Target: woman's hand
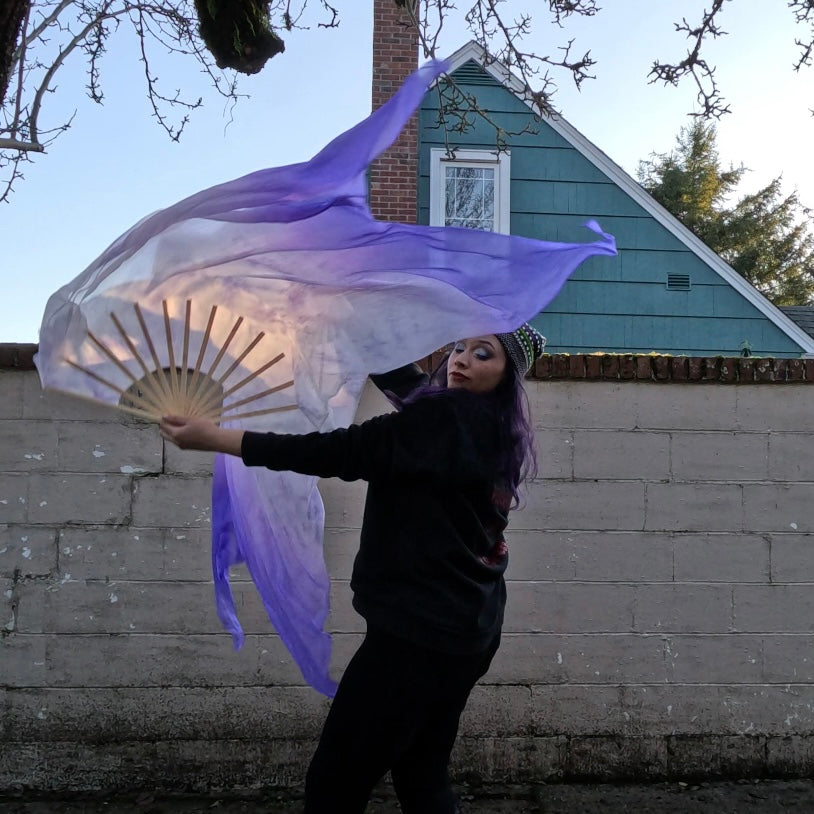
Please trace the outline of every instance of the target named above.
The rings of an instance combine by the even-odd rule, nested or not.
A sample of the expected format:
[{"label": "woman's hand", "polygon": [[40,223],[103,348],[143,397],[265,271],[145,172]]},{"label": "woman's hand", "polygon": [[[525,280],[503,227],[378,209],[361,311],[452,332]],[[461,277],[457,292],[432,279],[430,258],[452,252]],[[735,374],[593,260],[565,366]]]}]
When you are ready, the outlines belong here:
[{"label": "woman's hand", "polygon": [[182,449],[219,452],[240,456],[243,434],[243,430],[221,428],[208,419],[177,416],[164,416],[159,425],[162,437]]}]

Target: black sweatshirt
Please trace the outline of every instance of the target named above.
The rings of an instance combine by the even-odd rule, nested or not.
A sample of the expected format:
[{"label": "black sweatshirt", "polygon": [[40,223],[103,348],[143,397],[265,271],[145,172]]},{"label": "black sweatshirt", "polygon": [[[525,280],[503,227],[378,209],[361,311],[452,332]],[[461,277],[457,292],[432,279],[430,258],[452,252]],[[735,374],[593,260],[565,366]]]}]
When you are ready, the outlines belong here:
[{"label": "black sweatshirt", "polygon": [[421,398],[397,411],[333,432],[297,435],[245,432],[241,455],[246,464],[319,476],[369,481],[359,548],[351,581],[354,608],[365,618],[369,626],[447,653],[477,653],[489,646],[501,628],[506,595],[503,577],[508,557],[503,537],[509,498],[494,487],[498,469],[498,417],[491,398],[457,390]]}]

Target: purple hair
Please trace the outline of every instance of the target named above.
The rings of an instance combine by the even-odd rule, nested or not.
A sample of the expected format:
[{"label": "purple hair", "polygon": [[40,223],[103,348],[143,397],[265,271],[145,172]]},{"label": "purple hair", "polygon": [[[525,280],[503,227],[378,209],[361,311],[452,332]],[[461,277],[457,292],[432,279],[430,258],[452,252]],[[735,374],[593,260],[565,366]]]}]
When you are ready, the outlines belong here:
[{"label": "purple hair", "polygon": [[[520,486],[528,478],[533,478],[537,472],[537,461],[528,400],[521,374],[508,358],[504,375],[495,390],[487,394],[472,394],[477,398],[491,401],[498,419],[500,455],[498,465],[498,483],[510,493],[513,502],[512,509],[520,504]],[[391,398],[397,406],[411,403],[421,398],[435,396],[449,392],[447,385],[447,369],[448,355],[430,375],[429,383],[414,390],[405,399]]]}]

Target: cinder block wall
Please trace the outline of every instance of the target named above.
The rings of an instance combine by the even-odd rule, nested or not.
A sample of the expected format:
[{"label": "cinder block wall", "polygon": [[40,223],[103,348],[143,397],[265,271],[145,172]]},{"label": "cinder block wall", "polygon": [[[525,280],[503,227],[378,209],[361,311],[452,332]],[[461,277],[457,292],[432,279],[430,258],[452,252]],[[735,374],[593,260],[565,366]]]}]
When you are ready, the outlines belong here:
[{"label": "cinder block wall", "polygon": [[[548,357],[527,385],[538,437],[540,468],[523,509],[514,515],[510,534],[509,603],[503,647],[466,711],[454,762],[455,773],[487,781],[811,774],[814,745],[814,473],[813,360],[691,360],[662,357]],[[300,784],[329,702],[306,687],[269,626],[251,584],[238,574],[236,598],[248,640],[236,653],[214,612],[209,566],[209,457],[164,447],[155,428],[63,397],[43,396],[27,348],[4,349],[0,363],[0,789],[239,789]],[[323,482],[327,511],[326,553],[334,580],[332,617],[337,675],[360,639],[362,625],[351,609],[348,582],[361,517],[363,485]],[[373,390],[361,409],[367,416],[386,406]]]}]

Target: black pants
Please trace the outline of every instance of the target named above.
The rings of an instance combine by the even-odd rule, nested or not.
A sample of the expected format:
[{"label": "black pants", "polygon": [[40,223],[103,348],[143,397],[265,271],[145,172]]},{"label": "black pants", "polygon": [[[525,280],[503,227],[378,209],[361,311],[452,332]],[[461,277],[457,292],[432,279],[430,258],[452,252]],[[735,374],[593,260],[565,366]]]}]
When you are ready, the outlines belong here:
[{"label": "black pants", "polygon": [[499,643],[499,635],[487,651],[474,655],[453,655],[436,652],[379,631],[370,631],[344,673],[307,775],[305,814],[363,814],[372,789],[389,769],[403,814],[453,814],[457,803],[447,773],[449,758],[457,734],[459,719],[474,684],[487,670]]}]

